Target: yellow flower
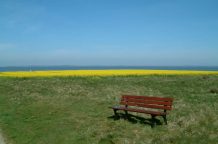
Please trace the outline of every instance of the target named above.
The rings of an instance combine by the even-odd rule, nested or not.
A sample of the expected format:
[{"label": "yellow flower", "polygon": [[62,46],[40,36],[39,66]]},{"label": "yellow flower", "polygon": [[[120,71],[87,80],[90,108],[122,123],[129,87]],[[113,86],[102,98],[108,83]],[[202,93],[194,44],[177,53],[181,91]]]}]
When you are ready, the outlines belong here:
[{"label": "yellow flower", "polygon": [[180,70],[61,70],[59,71],[29,71],[9,72],[2,72],[1,71],[0,76],[13,77],[43,77],[62,76],[119,76],[138,75],[218,75],[218,71],[198,71]]}]

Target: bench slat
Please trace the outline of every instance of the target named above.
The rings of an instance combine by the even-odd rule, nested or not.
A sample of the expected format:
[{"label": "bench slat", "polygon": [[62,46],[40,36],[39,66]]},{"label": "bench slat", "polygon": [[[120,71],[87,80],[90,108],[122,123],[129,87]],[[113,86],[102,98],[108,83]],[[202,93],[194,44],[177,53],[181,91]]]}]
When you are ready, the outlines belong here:
[{"label": "bench slat", "polygon": [[167,106],[171,106],[172,104],[172,102],[170,101],[166,102],[162,101],[156,101],[148,100],[144,100],[131,98],[126,99],[125,98],[121,99],[121,102],[133,102],[137,103],[150,104],[163,105]]},{"label": "bench slat", "polygon": [[162,97],[163,98],[158,97],[154,97],[144,96],[140,96],[126,95],[122,95],[122,98],[126,98],[129,99],[127,98],[141,99],[148,100],[161,101],[171,101],[172,103],[173,99],[174,98]]},{"label": "bench slat", "polygon": [[120,104],[122,105],[135,106],[147,108],[163,109],[166,110],[171,110],[172,108],[168,106],[153,105],[151,104],[145,104],[130,102],[121,102]]}]

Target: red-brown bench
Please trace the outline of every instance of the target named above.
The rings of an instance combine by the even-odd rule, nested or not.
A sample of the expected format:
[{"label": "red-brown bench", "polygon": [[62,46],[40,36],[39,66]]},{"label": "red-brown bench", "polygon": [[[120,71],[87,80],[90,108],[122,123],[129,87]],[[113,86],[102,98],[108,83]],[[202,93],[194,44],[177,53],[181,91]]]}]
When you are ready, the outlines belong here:
[{"label": "red-brown bench", "polygon": [[155,119],[156,116],[162,116],[164,120],[165,124],[167,124],[166,114],[167,115],[168,113],[166,112],[172,109],[172,106],[173,98],[159,97],[141,96],[123,95],[121,98],[120,105],[118,106],[111,107],[114,111],[115,116],[117,116],[117,112],[118,110],[122,110],[125,111],[126,114],[129,114],[126,112],[135,112],[139,113],[150,114],[152,118],[152,126],[153,128],[156,124]]}]

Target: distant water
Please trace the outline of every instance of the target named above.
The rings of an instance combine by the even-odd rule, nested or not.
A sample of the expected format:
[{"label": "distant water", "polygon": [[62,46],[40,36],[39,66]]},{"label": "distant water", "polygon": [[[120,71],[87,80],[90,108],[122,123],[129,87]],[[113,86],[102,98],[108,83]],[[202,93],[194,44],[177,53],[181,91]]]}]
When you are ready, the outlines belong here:
[{"label": "distant water", "polygon": [[91,70],[91,69],[95,70],[104,69],[102,70],[113,69],[143,69],[164,70],[199,70],[214,71],[218,71],[218,66],[11,66],[9,67],[0,67],[0,70],[1,72],[6,71],[34,71],[43,70],[41,71],[48,70]]}]

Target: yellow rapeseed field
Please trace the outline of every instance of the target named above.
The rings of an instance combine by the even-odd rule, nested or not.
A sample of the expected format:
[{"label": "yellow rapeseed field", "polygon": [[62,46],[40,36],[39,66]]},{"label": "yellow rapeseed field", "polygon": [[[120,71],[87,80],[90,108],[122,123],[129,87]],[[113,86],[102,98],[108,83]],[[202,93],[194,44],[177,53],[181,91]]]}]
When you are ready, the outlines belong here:
[{"label": "yellow rapeseed field", "polygon": [[119,76],[138,75],[218,75],[218,71],[198,71],[180,70],[59,70],[57,71],[27,71],[9,72],[0,72],[0,77],[4,76],[9,77],[43,77],[62,76]]}]

